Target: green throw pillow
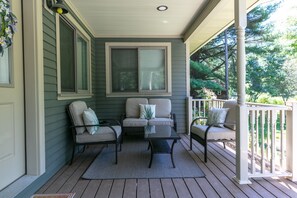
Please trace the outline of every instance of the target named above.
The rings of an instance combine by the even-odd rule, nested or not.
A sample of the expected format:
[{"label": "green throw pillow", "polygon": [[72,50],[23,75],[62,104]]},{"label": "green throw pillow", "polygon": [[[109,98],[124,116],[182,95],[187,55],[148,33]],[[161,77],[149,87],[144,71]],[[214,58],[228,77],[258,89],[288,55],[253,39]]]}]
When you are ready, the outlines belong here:
[{"label": "green throw pillow", "polygon": [[155,118],[155,109],[156,105],[152,105],[140,104],[140,118],[143,119],[151,119]]},{"label": "green throw pillow", "polygon": [[210,125],[214,124],[214,126],[219,127],[224,127],[224,124],[215,124],[218,123],[224,123],[226,118],[226,116],[228,112],[229,108],[213,108],[209,110],[208,115],[207,121],[206,125]]}]

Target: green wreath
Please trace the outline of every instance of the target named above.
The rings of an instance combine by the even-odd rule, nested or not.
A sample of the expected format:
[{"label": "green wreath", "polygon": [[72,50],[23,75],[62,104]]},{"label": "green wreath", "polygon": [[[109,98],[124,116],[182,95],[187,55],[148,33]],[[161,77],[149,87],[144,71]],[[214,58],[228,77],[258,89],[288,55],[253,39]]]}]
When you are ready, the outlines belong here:
[{"label": "green wreath", "polygon": [[10,4],[8,0],[0,0],[0,54],[3,54],[5,48],[6,48],[12,45],[12,40],[14,32],[15,34],[16,28],[17,19],[16,17],[10,10]]}]

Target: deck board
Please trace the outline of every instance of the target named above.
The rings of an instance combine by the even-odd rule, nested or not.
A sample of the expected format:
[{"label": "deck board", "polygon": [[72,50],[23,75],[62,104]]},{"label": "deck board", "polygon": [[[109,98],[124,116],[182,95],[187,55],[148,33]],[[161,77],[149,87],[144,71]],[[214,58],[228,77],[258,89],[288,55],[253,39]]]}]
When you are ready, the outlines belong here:
[{"label": "deck board", "polygon": [[149,179],[150,196],[152,198],[162,198],[164,197],[163,192],[161,185],[161,183],[160,179]]},{"label": "deck board", "polygon": [[176,197],[178,197],[176,192],[175,187],[171,179],[161,179],[162,189],[163,187],[164,197],[178,198]]},{"label": "deck board", "polygon": [[187,198],[191,198],[191,194],[188,189],[186,184],[185,183],[183,179],[173,179],[173,182],[175,186],[178,196],[178,197]]},{"label": "deck board", "polygon": [[102,180],[101,184],[96,195],[96,198],[108,198],[110,193],[111,188],[113,183],[113,180]]},{"label": "deck board", "polygon": [[109,197],[111,198],[115,198],[122,197],[124,190],[125,180],[123,179],[116,179],[118,180],[114,180],[111,190],[110,195]]},{"label": "deck board", "polygon": [[84,198],[95,197],[98,189],[101,183],[101,180],[91,180],[85,190],[81,197]]},{"label": "deck board", "polygon": [[193,141],[193,150],[189,151],[189,136],[185,135],[181,135],[181,142],[195,161],[205,174],[204,178],[177,178],[155,179],[127,179],[105,180],[86,180],[81,178],[81,176],[91,163],[102,147],[94,146],[89,148],[83,153],[77,154],[72,165],[66,165],[62,168],[43,186],[36,192],[40,194],[64,192],[62,193],[76,192],[75,198],[81,197],[86,198],[96,197],[105,198],[116,197],[133,198],[140,197],[138,198],[187,197],[209,197],[213,198],[220,197],[263,197],[267,198],[278,197],[297,197],[297,184],[285,178],[257,178],[251,179],[252,184],[248,185],[239,185],[234,179],[236,169],[235,164],[236,163],[234,151],[230,148],[224,149],[221,143],[210,143],[208,149],[208,162],[204,163],[203,147],[195,141]]}]

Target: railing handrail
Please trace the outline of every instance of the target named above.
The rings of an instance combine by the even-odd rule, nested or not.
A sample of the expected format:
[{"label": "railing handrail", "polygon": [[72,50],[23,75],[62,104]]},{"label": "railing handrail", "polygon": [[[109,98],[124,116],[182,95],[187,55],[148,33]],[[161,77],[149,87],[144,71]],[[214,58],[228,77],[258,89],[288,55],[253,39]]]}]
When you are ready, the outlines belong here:
[{"label": "railing handrail", "polygon": [[[274,110],[292,110],[292,106],[286,105],[267,104],[263,103],[246,102],[246,106],[247,105],[249,109],[254,110],[256,110],[252,107],[273,107]],[[193,99],[193,98],[190,100],[195,101],[213,101],[224,102],[228,100],[224,99]],[[272,110],[268,108],[267,110]]]}]

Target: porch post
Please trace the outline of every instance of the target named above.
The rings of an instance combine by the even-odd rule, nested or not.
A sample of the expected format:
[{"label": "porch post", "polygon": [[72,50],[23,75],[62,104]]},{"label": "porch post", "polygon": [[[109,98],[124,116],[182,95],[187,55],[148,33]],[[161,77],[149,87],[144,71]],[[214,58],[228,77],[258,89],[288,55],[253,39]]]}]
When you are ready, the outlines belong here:
[{"label": "porch post", "polygon": [[185,42],[186,52],[185,50],[186,56],[186,86],[187,102],[187,106],[188,112],[187,110],[188,115],[187,132],[187,134],[190,134],[190,125],[192,121],[192,97],[190,95],[190,44],[189,40]]},{"label": "porch post", "polygon": [[286,156],[287,162],[287,170],[291,172],[292,174],[291,180],[293,181],[297,181],[297,157],[295,153],[293,153],[297,151],[297,125],[296,121],[297,117],[297,103],[293,102],[295,103],[292,103],[292,111],[289,110],[285,112],[287,112],[286,121],[287,125],[286,146],[286,152],[287,158]]},{"label": "porch post", "polygon": [[236,135],[236,175],[235,180],[240,184],[249,184],[251,183],[248,178],[248,132],[247,121],[248,123],[247,114],[247,108],[245,104],[245,85],[246,79],[245,74],[246,76],[245,41],[245,30],[247,23],[246,0],[235,0],[235,25],[237,36],[237,89],[238,97],[237,101],[238,105],[237,111],[238,117]]}]

